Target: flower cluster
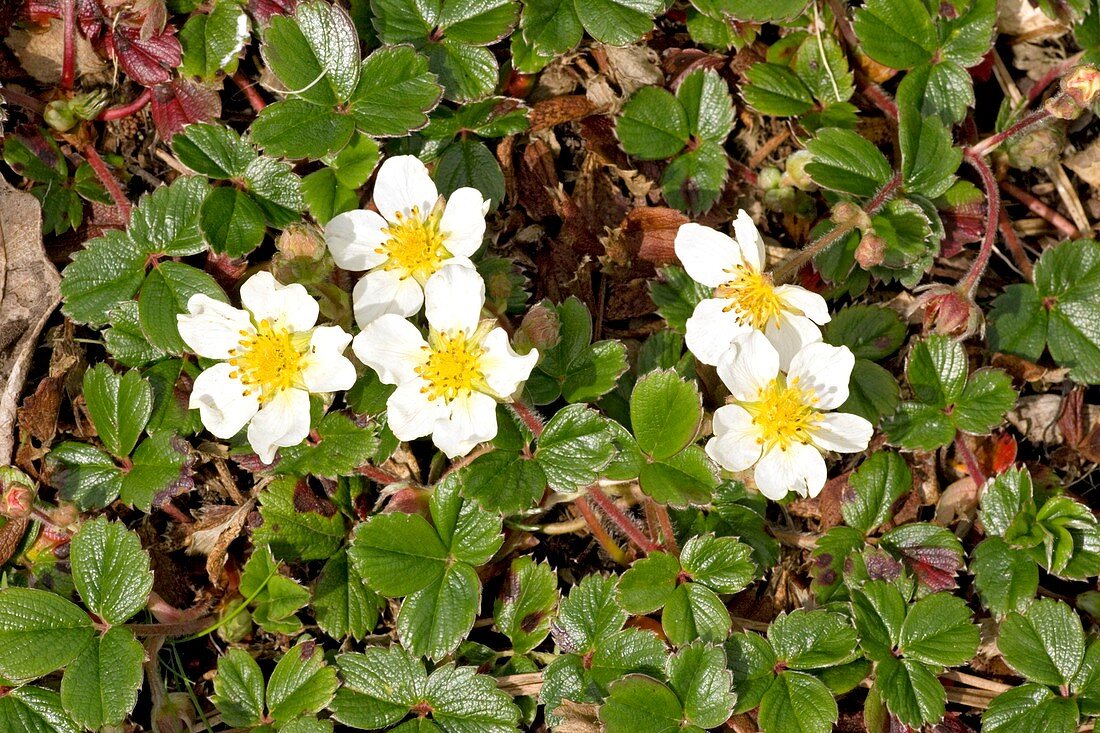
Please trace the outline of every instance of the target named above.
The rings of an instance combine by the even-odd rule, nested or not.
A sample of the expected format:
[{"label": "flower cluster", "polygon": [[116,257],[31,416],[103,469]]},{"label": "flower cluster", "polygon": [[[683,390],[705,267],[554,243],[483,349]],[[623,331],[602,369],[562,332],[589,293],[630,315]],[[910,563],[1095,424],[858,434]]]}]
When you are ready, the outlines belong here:
[{"label": "flower cluster", "polygon": [[740,211],[733,224],[735,239],[710,228],[692,223],[679,227],[674,250],[692,279],[713,290],[713,296],[700,302],[686,325],[686,344],[699,361],[717,367],[719,376],[731,394],[731,403],[714,412],[714,436],[706,446],[707,453],[726,470],[737,472],[755,467],[753,478],[760,491],[771,499],[781,499],[792,491],[804,496],[816,496],[824,486],[827,473],[822,451],[859,452],[866,448],[874,428],[861,416],[830,412],[846,401],[854,359],[849,349],[822,344],[819,326],[831,320],[823,297],[796,285],[776,285],[765,269],[766,253],[761,235],[745,211]]},{"label": "flower cluster", "polygon": [[[479,443],[497,436],[496,403],[510,401],[530,374],[539,356],[536,349],[521,357],[511,347],[507,333],[491,320],[480,320],[485,298],[485,285],[469,258],[481,245],[488,204],[476,189],[460,188],[445,203],[421,162],[411,155],[388,159],[379,171],[373,201],[380,214],[366,209],[336,216],[326,228],[327,243],[337,264],[349,270],[369,270],[352,293],[356,319],[361,329],[352,346],[356,358],[376,371],[382,382],[397,386],[387,404],[389,427],[401,441],[429,436],[449,458],[464,455]],[[263,463],[271,463],[278,448],[296,445],[307,437],[310,427],[310,394],[349,390],[356,380],[355,367],[343,354],[353,337],[338,326],[315,327],[320,307],[301,284],[281,285],[267,272],[257,273],[240,287],[242,310],[203,295],[192,296],[178,322],[180,336],[199,356],[219,361],[197,377],[190,400],[206,427],[218,438],[231,438],[248,424],[247,439]],[[427,323],[427,338],[408,317],[415,317],[423,306]]]}]

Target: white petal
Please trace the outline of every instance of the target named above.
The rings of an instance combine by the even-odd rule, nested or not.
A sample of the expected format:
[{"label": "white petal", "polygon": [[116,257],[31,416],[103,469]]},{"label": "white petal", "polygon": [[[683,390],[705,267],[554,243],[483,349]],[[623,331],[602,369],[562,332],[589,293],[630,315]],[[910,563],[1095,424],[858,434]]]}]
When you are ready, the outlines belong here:
[{"label": "white petal", "polygon": [[848,399],[850,376],[854,366],[854,355],[845,345],[839,347],[820,342],[804,346],[792,359],[788,375],[788,385],[796,384],[802,389],[811,391],[818,397],[814,407],[820,410],[831,410],[841,405]]},{"label": "white petal", "polygon": [[831,413],[822,416],[821,420],[812,434],[812,438],[815,444],[822,449],[845,453],[853,453],[860,452],[866,449],[873,433],[873,425],[862,417],[853,414],[843,413]]},{"label": "white petal", "polygon": [[715,287],[731,279],[733,268],[743,261],[737,245],[730,237],[709,227],[693,223],[680,225],[674,243],[675,253],[690,276],[696,281],[709,287]]},{"label": "white petal", "polygon": [[732,340],[753,330],[752,328],[741,324],[733,310],[726,311],[729,300],[718,298],[712,298],[701,301],[687,320],[685,341],[689,350],[700,362],[714,366],[718,364],[722,356],[730,349]]},{"label": "white petal", "polygon": [[353,309],[358,325],[363,328],[380,316],[389,313],[405,317],[413,316],[419,311],[423,303],[423,291],[421,285],[412,277],[402,279],[396,270],[376,269],[364,275],[354,287],[352,297]]},{"label": "white petal", "polygon": [[237,434],[259,409],[258,393],[254,391],[245,396],[245,386],[237,379],[229,376],[237,370],[227,363],[219,363],[203,371],[195,379],[190,396],[189,407],[199,409],[201,421],[210,433],[221,439],[228,439]]},{"label": "white petal", "polygon": [[776,288],[775,292],[786,308],[802,315],[819,325],[827,323],[831,320],[827,304],[822,296],[799,286],[793,285],[783,285]]},{"label": "white petal", "polygon": [[385,252],[377,251],[388,238],[388,234],[383,231],[388,225],[385,219],[376,212],[369,210],[354,210],[334,216],[325,227],[325,239],[334,261],[341,268],[352,271],[361,271],[371,269],[385,262],[388,256]]},{"label": "white petal", "polygon": [[737,401],[756,401],[760,391],[771,384],[776,378],[779,372],[779,355],[764,336],[760,332],[753,330],[735,339],[732,348],[722,358],[717,366],[718,375]]},{"label": "white petal", "polygon": [[355,366],[343,354],[352,339],[351,335],[338,326],[315,327],[312,334],[306,365],[301,374],[302,379],[307,389],[312,393],[331,392],[350,389],[354,385],[356,377]]},{"label": "white petal", "polygon": [[427,386],[423,379],[416,378],[399,386],[387,400],[387,414],[389,427],[398,439],[404,441],[412,440],[432,433],[439,422],[447,418],[448,413],[446,403],[441,399],[429,400],[423,389]]},{"label": "white petal", "polygon": [[788,370],[792,359],[801,349],[810,344],[821,341],[821,333],[819,328],[808,318],[785,312],[781,312],[777,317],[770,320],[765,329],[765,334],[769,341],[779,354],[781,370]]},{"label": "white petal", "polygon": [[448,251],[455,255],[467,257],[474,254],[482,245],[486,227],[485,216],[482,210],[486,202],[480,191],[469,187],[456,189],[449,197],[440,222],[440,231],[445,236],[444,245]]},{"label": "white petal", "polygon": [[247,436],[250,445],[263,463],[268,464],[273,461],[278,448],[298,445],[308,436],[310,428],[310,404],[309,393],[304,390],[291,388],[282,390],[271,398],[256,414],[249,425]]},{"label": "white petal", "polygon": [[726,470],[736,472],[748,469],[760,458],[762,447],[757,441],[757,433],[752,423],[752,419],[747,411],[737,405],[727,405],[716,410],[713,416],[713,426],[715,437],[708,441],[705,448],[708,455]]},{"label": "white petal", "polygon": [[766,254],[764,242],[759,231],[749,215],[743,210],[739,210],[737,218],[733,222],[734,235],[741,254],[741,259],[757,271],[763,270],[766,260]]},{"label": "white petal", "polygon": [[353,351],[359,360],[377,372],[381,381],[387,384],[403,384],[416,379],[416,368],[424,362],[428,355],[427,344],[420,332],[412,323],[395,314],[386,314],[371,322],[353,341]]},{"label": "white petal", "polygon": [[373,196],[374,204],[383,217],[393,223],[398,212],[410,217],[413,207],[417,208],[421,216],[427,216],[438,199],[438,191],[423,163],[414,156],[404,155],[389,158],[382,164],[377,175]]},{"label": "white petal", "polygon": [[754,478],[758,488],[766,497],[776,500],[783,498],[790,490],[802,496],[814,497],[818,495],[823,487],[827,476],[827,471],[823,457],[815,447],[801,443],[793,443],[785,450],[773,447],[764,454],[756,466]]},{"label": "white petal", "polygon": [[474,392],[451,401],[449,405],[449,418],[438,422],[432,435],[434,444],[451,459],[468,454],[477,444],[493,439],[497,435],[496,400],[484,394]]},{"label": "white petal", "polygon": [[285,285],[278,283],[270,272],[260,271],[249,278],[240,288],[240,294],[243,306],[252,314],[255,321],[267,320],[279,323],[295,332],[307,331],[316,323],[319,312],[319,306],[316,300],[311,297],[303,285],[296,283]]},{"label": "white petal", "polygon": [[429,278],[424,286],[425,308],[425,316],[430,327],[437,332],[453,333],[462,331],[469,335],[477,328],[485,298],[485,286],[483,280],[475,270],[456,264],[447,264]]},{"label": "white petal", "polygon": [[480,365],[489,387],[500,400],[506,400],[513,395],[528,378],[538,359],[538,353],[536,349],[523,356],[517,354],[510,345],[507,333],[502,328],[493,328],[480,343],[485,351],[480,360]]},{"label": "white petal", "polygon": [[201,294],[195,294],[190,297],[187,304],[189,313],[177,315],[177,326],[181,337],[191,350],[200,356],[212,359],[227,359],[232,356],[231,350],[237,347],[242,337],[241,331],[254,332],[249,313]]}]

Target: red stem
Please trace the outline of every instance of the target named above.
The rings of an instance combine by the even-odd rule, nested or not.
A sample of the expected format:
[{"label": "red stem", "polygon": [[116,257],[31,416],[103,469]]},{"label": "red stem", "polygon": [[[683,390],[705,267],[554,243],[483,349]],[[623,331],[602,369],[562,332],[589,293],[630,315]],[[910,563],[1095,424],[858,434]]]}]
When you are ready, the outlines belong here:
[{"label": "red stem", "polygon": [[661,550],[661,546],[647,537],[630,518],[625,515],[603,491],[593,484],[588,490],[588,495],[607,517],[640,549],[647,554]]},{"label": "red stem", "polygon": [[979,488],[985,484],[986,478],[979,465],[976,457],[971,449],[966,443],[962,433],[956,433],[955,442],[955,446],[957,451],[961,456],[971,477]]},{"label": "red stem", "polygon": [[1003,238],[1007,244],[1017,266],[1024,275],[1027,281],[1033,281],[1034,275],[1032,263],[1018,238],[1002,202],[998,223],[999,229]]},{"label": "red stem", "polygon": [[544,427],[543,418],[530,407],[521,401],[517,401],[510,403],[513,410],[525,425],[533,434],[535,438],[541,437]]},{"label": "red stem", "polygon": [[152,100],[153,92],[151,88],[145,88],[141,94],[129,103],[108,108],[102,111],[97,119],[104,121],[110,121],[122,119],[130,116],[138,112],[146,106]]},{"label": "red stem", "polygon": [[627,564],[626,554],[608,533],[584,497],[581,497],[575,500],[574,504],[584,519],[595,539],[614,560],[621,564]]},{"label": "red stem", "polygon": [[75,0],[62,0],[62,14],[64,26],[62,68],[60,82],[60,87],[64,92],[72,89],[75,76],[75,49],[76,19]]},{"label": "red stem", "polygon": [[653,504],[661,531],[664,546],[669,553],[675,556],[679,556],[680,551],[675,538],[675,534],[673,529],[667,507],[648,498],[648,502]]},{"label": "red stem", "polygon": [[1076,238],[1081,234],[1076,226],[1065,217],[1026,191],[1007,181],[1002,181],[999,186],[1009,195],[1025,205],[1031,212],[1046,220],[1068,238]]},{"label": "red stem", "polygon": [[1033,111],[1001,132],[993,135],[977,143],[966,151],[980,157],[986,155],[1000,145],[1004,141],[1029,129],[1045,122],[1050,117],[1050,113],[1044,106]]},{"label": "red stem", "polygon": [[996,180],[990,168],[981,156],[969,149],[963,152],[965,159],[978,173],[986,194],[986,225],[978,256],[960,282],[960,287],[968,296],[972,296],[988,265],[996,237],[999,215],[1001,208],[999,191]]},{"label": "red stem", "polygon": [[88,143],[81,151],[101,182],[109,192],[125,223],[129,221],[131,212],[131,205],[121,188],[117,180],[91,143]]},{"label": "red stem", "polygon": [[268,105],[256,90],[253,84],[246,79],[238,72],[229,77],[235,83],[245,96],[253,110],[258,114]]},{"label": "red stem", "polygon": [[884,112],[887,117],[895,121],[898,119],[898,109],[895,100],[877,84],[869,81],[862,90],[864,97],[875,105]]},{"label": "red stem", "polygon": [[394,484],[400,482],[400,478],[388,472],[367,463],[356,468],[356,472],[379,484],[388,485]]}]

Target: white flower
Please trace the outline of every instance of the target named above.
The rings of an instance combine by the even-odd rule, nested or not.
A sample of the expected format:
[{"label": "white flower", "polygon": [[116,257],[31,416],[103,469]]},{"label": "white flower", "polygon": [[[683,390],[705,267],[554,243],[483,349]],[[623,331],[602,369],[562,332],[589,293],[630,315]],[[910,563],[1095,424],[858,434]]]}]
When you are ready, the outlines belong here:
[{"label": "white flower", "polygon": [[450,264],[431,277],[425,285],[425,313],[428,326],[427,341],[414,324],[395,314],[381,315],[356,336],[352,348],[359,359],[375,370],[384,383],[398,385],[386,403],[389,425],[395,436],[405,441],[431,434],[435,445],[451,458],[464,455],[479,443],[493,439],[497,434],[496,403],[509,401],[529,375],[537,360],[537,350],[521,357],[512,350],[506,332],[490,320],[480,320],[485,294],[484,283],[474,269]]},{"label": "white flower", "polygon": [[821,450],[853,453],[866,449],[874,427],[862,417],[845,413],[827,413],[847,400],[854,357],[849,349],[818,342],[807,345],[795,355],[786,374],[780,371],[779,354],[763,335],[755,331],[738,338],[718,365],[718,374],[732,394],[732,403],[718,409],[713,415],[714,437],[706,444],[706,452],[725,469],[736,472],[755,466],[754,477],[757,487],[767,497],[778,501],[790,491],[809,497],[817,496],[825,484],[827,471]]},{"label": "white flower", "polygon": [[476,188],[464,187],[455,191],[445,203],[424,166],[416,157],[407,155],[388,158],[378,171],[373,198],[379,213],[369,210],[356,210],[338,215],[329,221],[325,230],[327,244],[337,265],[351,271],[369,271],[356,285],[353,292],[353,307],[357,321],[362,328],[383,314],[392,313],[405,317],[415,315],[421,308],[424,298],[423,288],[429,277],[448,264],[460,264],[472,268],[470,258],[482,244],[489,203]]},{"label": "white flower", "polygon": [[249,278],[240,288],[243,311],[199,293],[188,300],[188,313],[177,315],[178,328],[183,341],[199,356],[220,361],[199,374],[193,385],[189,406],[198,409],[203,425],[218,438],[229,439],[248,424],[248,442],[264,464],[273,461],[277,448],[297,445],[307,437],[310,427],[310,394],[349,389],[357,379],[353,363],[342,355],[352,337],[339,326],[315,327],[320,307],[301,284],[280,285],[270,273],[261,271]]},{"label": "white flower", "polygon": [[780,365],[786,369],[795,354],[805,345],[822,340],[818,324],[827,323],[830,319],[826,303],[820,295],[794,285],[775,286],[770,275],[764,271],[766,254],[762,237],[746,212],[741,210],[733,224],[736,239],[704,226],[688,222],[679,228],[675,240],[675,252],[689,275],[697,282],[713,289],[713,297],[699,303],[686,324],[686,343],[690,351],[703,363],[717,365],[733,339],[751,331],[761,331],[780,354]]}]

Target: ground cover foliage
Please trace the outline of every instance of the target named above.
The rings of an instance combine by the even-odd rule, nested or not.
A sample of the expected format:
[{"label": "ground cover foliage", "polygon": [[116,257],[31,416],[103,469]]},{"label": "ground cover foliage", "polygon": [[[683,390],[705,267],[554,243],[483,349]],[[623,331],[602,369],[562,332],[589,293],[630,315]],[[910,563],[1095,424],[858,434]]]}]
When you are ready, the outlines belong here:
[{"label": "ground cover foliage", "polygon": [[2,6],[0,217],[0,731],[281,731],[667,733],[672,731],[1021,733],[1090,731],[1100,710],[1100,536],[1094,508],[1100,445],[1100,194],[1100,7],[1095,0],[689,0],[27,0]]}]

